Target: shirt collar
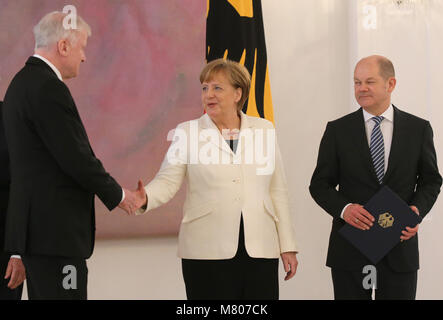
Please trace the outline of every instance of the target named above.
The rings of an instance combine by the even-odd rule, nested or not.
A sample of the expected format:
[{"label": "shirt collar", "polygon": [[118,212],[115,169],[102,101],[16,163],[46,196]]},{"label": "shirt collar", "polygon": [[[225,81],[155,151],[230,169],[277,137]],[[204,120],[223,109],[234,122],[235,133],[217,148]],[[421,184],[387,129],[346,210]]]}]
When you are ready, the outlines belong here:
[{"label": "shirt collar", "polygon": [[[390,105],[381,116],[385,119],[391,121],[389,122],[393,122],[394,111],[393,106],[391,103]],[[373,118],[374,116],[362,108],[365,122],[367,122]]]},{"label": "shirt collar", "polygon": [[60,71],[48,60],[45,58],[37,54],[34,54],[33,56],[40,59],[46,63],[56,74],[60,81],[63,81]]}]

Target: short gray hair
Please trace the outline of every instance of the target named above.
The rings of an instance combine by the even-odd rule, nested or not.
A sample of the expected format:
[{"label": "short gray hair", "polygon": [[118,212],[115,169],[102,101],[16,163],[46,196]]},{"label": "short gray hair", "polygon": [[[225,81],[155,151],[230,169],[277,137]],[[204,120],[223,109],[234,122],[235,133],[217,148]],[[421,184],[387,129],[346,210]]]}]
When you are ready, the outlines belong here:
[{"label": "short gray hair", "polygon": [[66,17],[69,13],[65,13],[56,11],[48,14],[43,17],[37,25],[33,28],[35,39],[35,50],[42,48],[47,48],[62,39],[68,39],[70,42],[75,44],[77,40],[77,32],[80,30],[85,30],[90,38],[92,34],[91,27],[77,14],[77,30],[69,29],[65,29],[63,22]]},{"label": "short gray hair", "polygon": [[393,64],[388,58],[379,56],[377,60],[378,60],[379,70],[381,76],[386,80],[387,80],[392,77],[396,78],[395,77],[395,70]]}]

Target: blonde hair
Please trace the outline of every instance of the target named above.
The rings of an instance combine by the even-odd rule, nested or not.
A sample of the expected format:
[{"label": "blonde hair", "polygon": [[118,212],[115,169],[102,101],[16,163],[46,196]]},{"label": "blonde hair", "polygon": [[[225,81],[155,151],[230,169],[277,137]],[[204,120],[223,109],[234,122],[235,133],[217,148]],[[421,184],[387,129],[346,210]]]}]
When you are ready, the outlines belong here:
[{"label": "blonde hair", "polygon": [[42,48],[47,48],[56,43],[61,39],[65,39],[69,40],[72,44],[76,44],[78,32],[80,30],[85,30],[90,38],[92,34],[91,27],[79,16],[77,15],[77,30],[69,29],[65,29],[63,22],[68,14],[66,13],[56,11],[45,15],[33,29],[35,40],[35,50]]},{"label": "blonde hair", "polygon": [[233,61],[220,58],[212,61],[207,64],[203,69],[200,75],[200,82],[202,83],[211,80],[216,73],[223,72],[227,76],[228,80],[233,87],[242,89],[242,95],[237,105],[237,110],[241,111],[245,103],[249,96],[251,77],[247,69],[243,66],[238,63]]}]

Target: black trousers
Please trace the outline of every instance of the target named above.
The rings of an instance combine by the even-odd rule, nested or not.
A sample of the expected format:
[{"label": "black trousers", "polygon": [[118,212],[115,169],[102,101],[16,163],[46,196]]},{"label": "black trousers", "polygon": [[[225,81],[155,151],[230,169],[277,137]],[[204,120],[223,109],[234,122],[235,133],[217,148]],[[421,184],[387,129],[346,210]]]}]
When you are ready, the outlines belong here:
[{"label": "black trousers", "polygon": [[182,269],[186,290],[188,300],[278,300],[279,296],[278,269],[279,259],[252,258],[248,256],[245,246],[244,237],[243,218],[241,221],[238,248],[237,252],[234,258],[230,259],[216,260],[204,260],[182,259]]},{"label": "black trousers", "polygon": [[[392,270],[383,259],[376,267],[376,279],[375,300],[415,300],[417,284],[417,271],[411,272],[399,273]],[[372,300],[372,289],[365,289],[363,283],[370,274],[359,271],[348,271],[335,269],[331,269],[334,291],[334,298],[337,300]]]},{"label": "black trousers", "polygon": [[27,277],[27,282],[28,296],[30,300],[87,300],[87,277],[88,271],[85,259],[79,258],[71,258],[47,256],[29,255],[24,255],[22,258],[26,269]]},{"label": "black trousers", "polygon": [[8,279],[4,279],[4,278],[9,261],[10,257],[10,254],[7,254],[1,251],[0,256],[0,300],[21,300],[23,288],[23,284],[22,284],[15,289],[13,290],[9,289],[7,286],[10,280],[10,278]]}]

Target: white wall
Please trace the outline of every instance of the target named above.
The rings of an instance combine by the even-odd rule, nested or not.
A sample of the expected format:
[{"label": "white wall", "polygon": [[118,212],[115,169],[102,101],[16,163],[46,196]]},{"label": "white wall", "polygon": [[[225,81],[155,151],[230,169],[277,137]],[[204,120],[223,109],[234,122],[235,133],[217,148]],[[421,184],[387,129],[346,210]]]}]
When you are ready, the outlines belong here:
[{"label": "white wall", "polygon": [[[354,64],[360,58],[375,52],[391,57],[397,69],[398,85],[393,101],[405,110],[431,120],[434,129],[436,145],[440,168],[443,149],[443,125],[439,121],[442,115],[439,104],[443,94],[441,79],[443,45],[439,38],[442,33],[443,1],[424,1],[431,7],[422,8],[411,15],[393,17],[386,14],[386,5],[391,0],[367,0],[262,0],[271,83],[277,130],[285,164],[297,234],[301,249],[299,256],[299,269],[295,278],[288,282],[283,281],[283,271],[281,267],[281,299],[333,299],[330,270],[325,265],[331,218],[316,205],[309,195],[308,187],[315,164],[320,140],[327,122],[348,113],[357,106],[352,96],[352,76]],[[185,299],[180,260],[176,256],[177,238],[168,238],[98,241],[94,255],[88,262],[89,270],[89,299]],[[439,272],[443,267],[443,253],[438,247],[440,230],[443,226],[443,217],[439,212],[442,206],[440,198],[430,215],[431,219],[423,223],[420,234],[421,268],[419,272],[418,299],[443,299],[442,277]],[[366,4],[378,5],[380,15],[377,30],[366,31],[361,28],[364,17],[361,7]]]},{"label": "white wall", "polygon": [[290,0],[278,1],[262,1],[272,90],[275,114],[275,122],[286,168],[291,207],[295,216],[295,227],[300,244],[299,267],[297,276],[287,283],[281,283],[281,299],[332,299],[332,284],[330,280],[330,271],[325,265],[328,241],[332,218],[321,210],[311,198],[308,188],[316,162],[319,143],[327,122],[347,113],[349,109],[348,97],[350,89],[348,47],[348,11],[346,0],[313,0],[297,1]]}]

